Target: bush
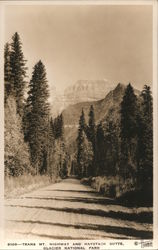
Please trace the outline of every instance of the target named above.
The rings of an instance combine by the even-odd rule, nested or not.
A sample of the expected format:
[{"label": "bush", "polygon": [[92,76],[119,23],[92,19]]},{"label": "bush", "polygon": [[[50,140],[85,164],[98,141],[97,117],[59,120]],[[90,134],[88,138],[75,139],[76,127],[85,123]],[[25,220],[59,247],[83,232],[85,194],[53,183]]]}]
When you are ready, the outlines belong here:
[{"label": "bush", "polygon": [[35,171],[34,170],[31,165],[30,161],[30,157],[28,145],[24,142],[24,136],[22,130],[21,119],[19,115],[17,114],[16,109],[16,102],[14,98],[15,97],[9,96],[5,105],[5,132],[4,136],[5,142],[5,153],[4,158],[5,162],[5,175],[10,176],[17,176],[21,175],[25,173],[32,173]]},{"label": "bush", "polygon": [[124,179],[119,177],[120,176],[108,176],[110,177],[102,176],[96,176],[98,177],[82,178],[81,183],[85,185],[89,185],[103,195],[110,198],[115,198],[117,203],[121,205],[124,205],[129,207],[132,206],[139,207],[139,206],[143,207],[147,206],[148,207],[152,207],[153,205],[153,191],[151,187],[147,186],[143,189],[136,189],[135,184],[133,180],[129,178],[125,180]]},{"label": "bush", "polygon": [[103,176],[98,176],[96,177],[84,178],[80,181],[84,184],[89,185],[93,188],[97,190],[97,192],[98,192],[108,197],[113,198],[119,197],[125,193],[130,191],[134,189],[134,184],[132,180],[130,179],[123,180],[121,177],[117,176],[107,176],[109,177]]},{"label": "bush", "polygon": [[27,174],[19,176],[18,177],[6,176],[4,180],[4,193],[6,198],[15,198],[19,195],[29,192],[40,187],[48,185],[51,183],[55,183],[55,179],[53,179],[50,183],[50,177],[43,175],[42,176],[38,175],[33,176],[33,175],[30,174],[26,175]]},{"label": "bush", "polygon": [[83,178],[81,179],[81,183],[85,185],[91,185],[92,177],[87,177],[89,178]]},{"label": "bush", "polygon": [[146,189],[134,190],[135,189],[128,191],[124,192],[123,194],[116,198],[119,203],[125,204],[125,205],[130,207],[131,206],[152,207],[153,205],[153,192],[152,188],[148,187],[144,188]]}]

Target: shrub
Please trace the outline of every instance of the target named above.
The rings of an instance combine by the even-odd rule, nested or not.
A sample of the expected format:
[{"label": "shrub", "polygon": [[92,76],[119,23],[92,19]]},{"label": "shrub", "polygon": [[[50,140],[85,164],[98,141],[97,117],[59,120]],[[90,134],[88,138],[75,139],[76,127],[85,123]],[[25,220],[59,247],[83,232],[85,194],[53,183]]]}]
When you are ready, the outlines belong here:
[{"label": "shrub", "polygon": [[93,188],[97,190],[97,192],[98,192],[108,197],[114,198],[119,197],[125,193],[130,191],[133,190],[134,190],[134,184],[132,180],[131,179],[127,179],[125,180],[122,178],[118,176],[107,176],[109,177],[103,176],[98,176],[96,177],[84,178],[80,181],[84,184],[89,185]]},{"label": "shrub", "polygon": [[18,176],[29,172],[33,173],[33,169],[30,163],[30,158],[28,146],[24,141],[24,137],[23,135],[20,116],[17,114],[16,109],[16,102],[14,98],[15,97],[9,96],[5,105],[5,133],[4,137],[5,141],[5,154],[4,158],[5,162],[5,175]]},{"label": "shrub", "polygon": [[[5,176],[4,183],[4,193],[6,198],[12,198],[17,197],[17,196],[31,191],[40,187],[45,186],[50,184],[50,177],[49,176],[41,175],[43,176],[37,175],[26,174],[16,177],[9,176]],[[54,178],[51,182],[52,183],[56,182]]]}]

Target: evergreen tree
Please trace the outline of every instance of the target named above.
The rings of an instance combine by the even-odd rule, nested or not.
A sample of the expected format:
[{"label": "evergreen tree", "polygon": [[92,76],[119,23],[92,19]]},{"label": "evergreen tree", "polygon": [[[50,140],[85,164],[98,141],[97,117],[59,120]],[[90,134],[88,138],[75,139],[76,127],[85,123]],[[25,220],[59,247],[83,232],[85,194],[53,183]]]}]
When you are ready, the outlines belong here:
[{"label": "evergreen tree", "polygon": [[64,133],[64,125],[62,112],[59,117],[60,119],[59,118],[60,123],[59,121],[60,133],[60,137],[63,137]]},{"label": "evergreen tree", "polygon": [[84,131],[86,126],[84,112],[82,108],[82,111],[79,121],[78,135],[77,140],[77,164],[78,170],[76,171],[80,177],[82,171],[81,168],[81,156],[83,148],[83,131]]},{"label": "evergreen tree", "polygon": [[46,169],[47,148],[48,142],[48,136],[49,114],[49,107],[48,98],[49,96],[48,85],[46,77],[46,72],[45,67],[41,61],[39,61],[34,67],[33,73],[32,74],[32,78],[30,82],[29,87],[27,102],[27,108],[28,112],[26,116],[26,128],[25,137],[26,139],[29,143],[31,154],[32,163],[36,170],[36,174],[47,170]]},{"label": "evergreen tree", "polygon": [[152,123],[153,109],[152,95],[151,93],[150,86],[145,85],[143,90],[141,94],[142,99],[143,97],[142,104],[142,108],[144,117],[146,118],[148,122]]},{"label": "evergreen tree", "polygon": [[6,43],[4,53],[4,82],[5,86],[4,84],[5,101],[6,103],[7,97],[11,94],[13,94],[13,88],[11,80],[11,72],[10,57],[10,47],[8,43]]},{"label": "evergreen tree", "polygon": [[64,142],[62,138],[58,140],[59,142],[60,147],[59,160],[59,174],[61,178],[63,178],[67,177],[68,172],[67,168],[68,156],[66,151]]},{"label": "evergreen tree", "polygon": [[52,118],[50,124],[52,133],[55,141],[54,148],[54,152],[51,158],[55,159],[53,165],[54,171],[53,171],[56,176],[61,176],[59,177],[64,178],[66,177],[68,172],[67,168],[68,160],[68,155],[66,151],[64,140],[64,131],[63,118],[62,114],[60,114],[53,120]]},{"label": "evergreen tree", "polygon": [[52,159],[51,163],[52,171],[54,176],[63,178],[67,177],[68,171],[67,167],[68,159],[68,155],[66,151],[65,146],[63,139],[64,138],[59,138],[54,141],[54,150],[50,158]]},{"label": "evergreen tree", "polygon": [[79,121],[79,130],[78,131],[80,132],[84,130],[85,130],[86,126],[85,117],[83,109],[82,110],[81,115]]},{"label": "evergreen tree", "polygon": [[96,153],[96,134],[95,121],[94,110],[93,105],[91,105],[89,113],[89,120],[87,130],[87,134],[88,140],[92,143],[93,151],[94,158],[93,161],[92,168],[91,172],[92,176],[96,175],[96,157],[95,159]]},{"label": "evergreen tree", "polygon": [[119,147],[118,134],[118,130],[116,125],[112,120],[108,120],[106,125],[105,134],[104,139],[105,137],[105,160],[105,169],[104,171],[105,175],[115,176],[118,170],[119,152]]},{"label": "evergreen tree", "polygon": [[47,163],[48,167],[47,168],[47,172],[50,177],[50,178],[52,182],[53,175],[55,175],[54,172],[55,172],[53,168],[54,166],[54,157],[53,157],[55,153],[55,140],[54,135],[52,130],[52,126],[53,120],[51,116],[50,123],[48,125],[48,137],[47,152]]},{"label": "evergreen tree", "polygon": [[54,120],[55,121],[52,121],[51,125],[52,129],[55,139],[57,139],[63,137],[64,131],[64,127],[63,118],[62,114],[58,115]]},{"label": "evergreen tree", "polygon": [[82,108],[82,112],[79,120],[79,124],[77,142],[77,173],[79,177],[83,177],[92,175],[92,164],[94,156],[93,151],[93,147],[91,142],[89,141],[85,132],[86,130],[86,126],[84,112]]},{"label": "evergreen tree", "polygon": [[91,105],[89,113],[89,119],[88,128],[88,132],[87,130],[88,134],[86,135],[88,135],[88,139],[90,140],[92,144],[94,149],[95,149],[95,123],[94,110],[93,105]]},{"label": "evergreen tree", "polygon": [[153,116],[152,118],[153,113],[152,94],[149,86],[145,85],[143,90],[140,95],[141,99],[140,107],[139,111],[138,120],[138,149],[137,153],[138,165],[138,171],[137,175],[138,183],[138,187],[148,187],[152,188],[153,176]]},{"label": "evergreen tree", "polygon": [[131,85],[129,83],[125,91],[125,93],[123,99],[121,103],[121,122],[120,126],[121,148],[121,159],[120,174],[125,178],[132,176],[134,178],[135,171],[136,165],[136,147],[137,127],[137,98]]},{"label": "evergreen tree", "polygon": [[11,82],[12,82],[15,94],[17,107],[17,113],[22,116],[23,114],[23,106],[25,87],[26,83],[25,79],[26,75],[26,61],[24,58],[24,56],[22,50],[22,43],[21,43],[19,34],[17,32],[13,35],[12,39],[11,48],[10,58],[11,74]]},{"label": "evergreen tree", "polygon": [[83,130],[81,134],[81,138],[82,144],[80,146],[80,177],[87,177],[91,176],[92,172],[91,170],[92,168],[93,160],[94,156],[92,144],[88,139],[84,131]]},{"label": "evergreen tree", "polygon": [[137,103],[137,99],[135,93],[134,95],[134,90],[130,83],[127,87],[128,88],[126,88],[122,103],[121,104],[121,138],[129,140],[129,141],[135,136],[136,132],[136,117],[137,113],[136,111]]},{"label": "evergreen tree", "polygon": [[56,122],[57,118],[53,119],[55,120],[52,119],[51,126],[52,131],[55,139],[56,139]]},{"label": "evergreen tree", "polygon": [[105,161],[105,146],[104,135],[104,131],[102,125],[102,123],[99,123],[97,127],[96,136],[96,162],[97,172],[96,170],[97,175],[102,175],[100,176],[104,175]]},{"label": "evergreen tree", "polygon": [[79,144],[77,156],[77,164],[78,166],[77,173],[80,178],[84,177],[88,177],[91,176],[91,172],[93,157],[93,152],[92,143],[88,141],[88,139],[83,129],[80,133]]}]

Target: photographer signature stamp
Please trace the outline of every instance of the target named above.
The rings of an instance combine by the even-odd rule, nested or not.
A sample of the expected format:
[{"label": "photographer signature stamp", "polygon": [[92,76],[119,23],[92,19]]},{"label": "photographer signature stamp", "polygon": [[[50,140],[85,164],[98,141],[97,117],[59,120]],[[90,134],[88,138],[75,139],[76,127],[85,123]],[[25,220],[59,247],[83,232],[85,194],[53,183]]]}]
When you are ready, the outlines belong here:
[{"label": "photographer signature stamp", "polygon": [[153,244],[151,240],[143,240],[139,242],[136,241],[134,244],[137,246],[140,245],[141,247],[141,249],[148,248],[152,248]]}]

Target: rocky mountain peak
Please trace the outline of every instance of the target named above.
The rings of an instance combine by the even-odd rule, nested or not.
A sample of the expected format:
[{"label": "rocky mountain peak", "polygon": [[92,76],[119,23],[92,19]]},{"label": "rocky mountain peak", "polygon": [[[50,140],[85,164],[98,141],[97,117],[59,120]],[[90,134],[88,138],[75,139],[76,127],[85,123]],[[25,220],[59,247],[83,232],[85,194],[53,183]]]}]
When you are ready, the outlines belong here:
[{"label": "rocky mountain peak", "polygon": [[67,87],[64,91],[63,95],[57,96],[54,98],[53,107],[53,114],[51,115],[55,116],[59,113],[61,113],[63,109],[67,108],[70,104],[71,105],[83,102],[90,102],[97,101],[104,98],[108,93],[110,91],[114,88],[115,85],[106,79],[102,79],[104,80],[79,80],[74,84]]},{"label": "rocky mountain peak", "polygon": [[85,101],[93,101],[101,99],[105,97],[106,95],[113,87],[109,81],[105,79],[101,80],[79,80],[74,84],[66,88],[64,92],[65,97],[66,97],[72,100],[73,104],[74,103]]}]

